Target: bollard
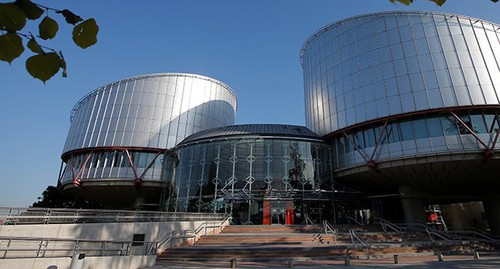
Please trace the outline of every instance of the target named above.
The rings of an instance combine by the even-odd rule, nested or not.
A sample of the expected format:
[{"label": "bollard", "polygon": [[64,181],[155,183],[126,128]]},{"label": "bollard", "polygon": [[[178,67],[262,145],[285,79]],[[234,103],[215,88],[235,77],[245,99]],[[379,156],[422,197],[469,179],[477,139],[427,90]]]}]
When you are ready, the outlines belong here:
[{"label": "bollard", "polygon": [[439,253],[437,254],[438,260],[439,261],[441,262],[444,261],[444,257],[442,253]]},{"label": "bollard", "polygon": [[479,252],[478,251],[474,251],[473,254],[474,259],[480,259]]},{"label": "bollard", "polygon": [[345,257],[344,260],[344,265],[346,266],[350,266],[351,265],[351,261],[349,257]]},{"label": "bollard", "polygon": [[236,259],[231,259],[230,262],[230,268],[237,268],[237,263]]},{"label": "bollard", "polygon": [[74,253],[71,260],[70,267],[68,268],[73,269],[82,269],[83,267],[84,262],[86,254],[84,253]]},{"label": "bollard", "polygon": [[288,262],[288,268],[294,268],[294,260],[293,259],[289,259]]},{"label": "bollard", "polygon": [[394,255],[394,264],[399,264],[399,255]]}]

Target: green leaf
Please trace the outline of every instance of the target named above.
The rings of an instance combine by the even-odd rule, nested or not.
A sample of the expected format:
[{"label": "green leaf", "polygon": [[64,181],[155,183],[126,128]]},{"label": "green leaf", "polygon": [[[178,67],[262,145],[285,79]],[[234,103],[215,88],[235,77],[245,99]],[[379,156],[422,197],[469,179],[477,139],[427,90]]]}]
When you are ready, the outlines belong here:
[{"label": "green leaf", "polygon": [[61,61],[60,66],[63,70],[62,75],[62,77],[67,77],[67,69],[66,62],[62,53],[62,51],[59,52],[59,53]]},{"label": "green leaf", "polygon": [[442,6],[446,1],[447,0],[432,0],[430,1],[435,2],[438,6]]},{"label": "green leaf", "polygon": [[56,21],[47,16],[42,21],[39,25],[39,34],[40,38],[45,39],[43,40],[51,39],[55,37],[58,31],[58,25]]},{"label": "green leaf", "polygon": [[0,3],[0,29],[5,30],[12,33],[22,29],[26,23],[26,16],[21,9],[12,3]]},{"label": "green leaf", "polygon": [[65,17],[66,22],[70,24],[75,25],[79,22],[83,20],[81,17],[75,14],[69,10],[67,9],[63,9],[65,10],[55,12],[61,14]]},{"label": "green leaf", "polygon": [[41,53],[43,53],[43,51],[39,45],[34,38],[33,36],[29,41],[28,40],[27,46],[32,52],[40,54]]},{"label": "green leaf", "polygon": [[39,54],[32,56],[26,60],[26,68],[29,73],[34,77],[41,80],[44,83],[55,75],[59,71],[61,64],[61,60],[58,54],[54,52],[50,52],[52,53]]},{"label": "green leaf", "polygon": [[35,20],[39,18],[40,18],[42,14],[43,16],[44,10],[29,0],[16,0],[14,4],[22,10],[28,19],[33,20]]},{"label": "green leaf", "polygon": [[95,44],[97,41],[97,36],[99,29],[95,19],[91,18],[86,20],[74,27],[73,32],[73,40],[75,44],[84,49]]},{"label": "green leaf", "polygon": [[[405,5],[409,5],[414,1],[412,0],[396,0],[399,2]],[[388,0],[392,3],[395,3],[395,0]],[[430,0],[432,1],[434,0]]]},{"label": "green leaf", "polygon": [[19,36],[15,33],[6,33],[8,34],[0,35],[0,59],[1,61],[5,61],[10,63],[24,52],[24,46],[23,46],[21,37]]},{"label": "green leaf", "polygon": [[492,2],[496,3],[500,0],[491,0]]}]

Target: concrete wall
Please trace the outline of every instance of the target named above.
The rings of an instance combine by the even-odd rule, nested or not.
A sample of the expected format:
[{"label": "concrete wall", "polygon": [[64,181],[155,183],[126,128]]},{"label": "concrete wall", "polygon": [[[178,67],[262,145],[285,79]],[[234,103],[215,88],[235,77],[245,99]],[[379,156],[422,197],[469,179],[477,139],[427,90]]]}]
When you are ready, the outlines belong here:
[{"label": "concrete wall", "polygon": [[[102,240],[117,241],[133,241],[133,234],[145,234],[145,242],[155,242],[166,239],[165,236],[171,235],[172,231],[194,230],[204,223],[204,221],[186,221],[184,222],[155,222],[133,223],[100,223],[78,224],[65,224],[11,225],[0,225],[0,237],[27,237],[42,238]],[[105,269],[110,268],[140,268],[155,265],[156,255],[146,256],[140,256],[142,255],[126,256],[114,256],[92,257],[87,256],[84,260],[84,268],[101,268]],[[72,251],[67,252],[58,252],[57,256],[64,256],[61,258],[33,258],[29,259],[21,258],[4,259],[0,260],[0,269],[14,268],[53,269],[70,268]],[[193,238],[188,240],[180,239],[172,243],[175,245],[193,244],[197,240]],[[219,233],[222,230],[214,228],[210,228],[205,230],[207,234]],[[9,253],[8,257],[27,255],[28,252],[15,252]],[[39,242],[33,240],[33,244],[23,245],[24,248],[36,246]],[[49,255],[53,254],[49,246],[45,254]],[[53,241],[54,244],[63,245],[67,243]],[[157,250],[159,251],[168,246],[164,245]],[[206,234],[203,229],[199,236]],[[30,257],[35,252],[31,251]],[[227,221],[224,225],[228,225]]]},{"label": "concrete wall", "polygon": [[126,223],[100,223],[78,224],[57,224],[35,225],[14,225],[0,226],[0,236],[5,237],[38,237],[49,238],[72,239],[107,240],[114,240],[131,241],[133,238],[133,234],[145,234],[145,241],[156,241],[175,230],[193,230],[201,225],[203,221],[187,221],[183,222],[148,222]]},{"label": "concrete wall", "polygon": [[449,229],[456,230],[471,230],[472,228],[476,228],[482,230],[486,230],[489,228],[488,223],[484,215],[485,210],[482,202],[469,202],[465,203],[460,203],[441,205],[441,209],[443,213],[446,224]]},{"label": "concrete wall", "polygon": [[[97,269],[120,268],[140,268],[154,266],[156,258],[156,256],[114,256],[112,257],[86,257],[83,261],[83,265],[82,269]],[[3,259],[0,263],[0,269],[24,268],[43,269],[69,269],[71,264],[71,257],[65,258],[47,258],[25,259]]]}]

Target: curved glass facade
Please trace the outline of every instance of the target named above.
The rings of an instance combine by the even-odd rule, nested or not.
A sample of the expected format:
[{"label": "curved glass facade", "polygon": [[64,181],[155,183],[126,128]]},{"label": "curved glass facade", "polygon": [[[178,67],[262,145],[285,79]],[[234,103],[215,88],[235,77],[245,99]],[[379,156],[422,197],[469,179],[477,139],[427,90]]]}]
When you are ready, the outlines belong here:
[{"label": "curved glass facade", "polygon": [[350,126],[379,118],[417,111],[449,107],[488,105],[498,105],[500,91],[500,25],[460,15],[425,12],[385,12],[365,15],[346,19],[326,26],[315,33],[306,41],[301,52],[301,59],[304,75],[306,106],[306,126],[320,135],[325,135]]},{"label": "curved glass facade", "polygon": [[201,130],[234,124],[237,102],[236,95],[230,87],[219,81],[203,76],[187,74],[154,74],[135,77],[115,82],[97,89],[80,100],[73,109],[71,117],[71,125],[65,146],[64,152],[82,148],[103,147],[134,147],[157,148],[171,148],[188,136]]},{"label": "curved glass facade", "polygon": [[[222,132],[224,128],[209,130],[201,135],[193,135],[199,139],[188,138],[176,148],[178,159],[175,181],[172,181],[170,198],[165,201],[165,206],[171,210],[183,212],[189,211],[200,212],[232,212],[234,217],[244,223],[262,223],[265,218],[265,202],[282,203],[280,207],[275,204],[273,208],[284,211],[285,204],[289,201],[288,209],[297,209],[297,203],[307,198],[311,201],[320,201],[323,194],[319,190],[332,190],[333,180],[332,176],[331,149],[317,137],[313,138],[309,137],[312,132],[303,127],[280,125],[254,125],[236,126],[229,131]],[[296,131],[294,136],[287,136],[285,127]],[[273,129],[280,129],[281,131],[271,133]],[[296,135],[302,133],[302,137]]]},{"label": "curved glass facade", "polygon": [[372,156],[372,163],[381,160],[393,160],[408,157],[422,157],[427,155],[446,154],[487,151],[500,148],[495,139],[497,130],[500,128],[498,110],[472,111],[458,111],[454,113],[444,112],[410,117],[406,117],[364,125],[339,133],[333,137],[332,142],[334,149],[334,166],[336,171],[348,168],[367,164]]},{"label": "curved glass facade", "polygon": [[[65,185],[72,183],[78,184],[85,183],[107,184],[116,188],[121,184],[133,186],[145,182],[157,185],[170,179],[170,173],[165,160],[167,150],[172,148],[189,135],[206,129],[234,124],[237,102],[235,92],[228,86],[220,81],[199,75],[171,73],[161,73],[134,77],[115,82],[97,89],[81,99],[75,106],[71,114],[71,125],[63,153],[62,158],[66,165],[59,178],[59,183]],[[104,196],[107,188],[102,188]]]},{"label": "curved glass facade", "polygon": [[114,150],[106,149],[81,152],[69,157],[66,166],[65,170],[60,179],[61,184],[71,183],[75,180],[83,180],[87,181],[98,180],[128,180],[132,181],[140,176],[140,180],[154,181],[159,182],[168,178],[168,174],[164,174],[163,169],[163,161],[165,157],[164,151],[150,152],[146,152],[139,150],[128,150],[118,149]]}]

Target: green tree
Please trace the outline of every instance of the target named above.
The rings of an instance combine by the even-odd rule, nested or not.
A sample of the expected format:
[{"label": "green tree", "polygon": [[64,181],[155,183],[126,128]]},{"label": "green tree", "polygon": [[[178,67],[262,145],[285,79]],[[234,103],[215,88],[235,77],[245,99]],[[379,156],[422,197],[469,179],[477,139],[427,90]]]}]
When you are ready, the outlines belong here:
[{"label": "green tree", "polygon": [[38,197],[38,201],[32,204],[31,207],[56,208],[76,208],[93,209],[97,209],[102,208],[102,205],[94,201],[89,200],[81,198],[68,194],[61,192],[57,187],[53,186],[48,186],[43,192],[41,197]]},{"label": "green tree", "polygon": [[[95,19],[91,18],[84,20],[79,16],[67,9],[60,10],[35,3],[30,0],[17,0],[13,2],[0,3],[0,60],[10,63],[25,52],[24,39],[26,40],[26,46],[35,54],[26,60],[26,69],[31,75],[45,83],[62,69],[62,77],[67,77],[66,64],[62,51],[51,48],[40,44],[40,39],[46,41],[52,39],[57,35],[59,28],[59,24],[51,17],[53,13],[61,16],[67,23],[73,26],[72,37],[75,44],[83,49],[94,45],[97,41],[97,36],[99,29]],[[30,21],[34,23],[38,23],[38,35],[35,35],[30,32],[26,33],[23,31]]]}]

